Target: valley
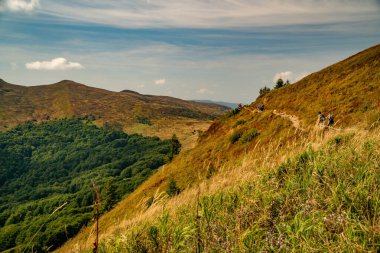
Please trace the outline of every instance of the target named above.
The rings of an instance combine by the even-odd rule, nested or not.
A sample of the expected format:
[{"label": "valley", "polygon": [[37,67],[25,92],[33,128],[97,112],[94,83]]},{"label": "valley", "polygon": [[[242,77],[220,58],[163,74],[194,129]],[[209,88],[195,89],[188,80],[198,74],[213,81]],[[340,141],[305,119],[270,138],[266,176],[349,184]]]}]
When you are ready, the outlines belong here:
[{"label": "valley", "polygon": [[108,1],[0,0],[0,253],[236,253],[341,252],[380,253],[380,1],[366,0],[303,1],[293,0],[248,0]]}]

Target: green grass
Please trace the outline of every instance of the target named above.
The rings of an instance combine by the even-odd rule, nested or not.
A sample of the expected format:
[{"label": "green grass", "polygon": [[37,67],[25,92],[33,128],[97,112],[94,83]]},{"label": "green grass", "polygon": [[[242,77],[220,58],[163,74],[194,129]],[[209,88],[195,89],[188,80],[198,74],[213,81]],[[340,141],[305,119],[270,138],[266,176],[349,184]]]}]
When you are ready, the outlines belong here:
[{"label": "green grass", "polygon": [[222,189],[211,195],[206,194],[177,208],[174,212],[164,206],[160,216],[147,221],[135,224],[118,235],[101,242],[101,252],[195,252],[199,249],[204,252],[375,252],[380,249],[380,144],[377,136],[362,138],[351,134],[336,136],[318,151],[309,148],[294,158],[283,163],[275,169],[262,168],[257,176],[228,189]]}]

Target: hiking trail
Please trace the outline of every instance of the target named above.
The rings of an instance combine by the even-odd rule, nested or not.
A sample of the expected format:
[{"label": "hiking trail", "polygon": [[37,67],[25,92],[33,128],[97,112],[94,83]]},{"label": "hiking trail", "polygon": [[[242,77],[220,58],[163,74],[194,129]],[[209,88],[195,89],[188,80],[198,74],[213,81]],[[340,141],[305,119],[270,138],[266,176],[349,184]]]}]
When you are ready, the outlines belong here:
[{"label": "hiking trail", "polygon": [[273,110],[273,114],[274,114],[288,120],[290,120],[295,128],[303,132],[306,130],[301,127],[301,126],[299,118],[297,116],[284,113],[285,112],[278,112],[275,110]]},{"label": "hiking trail", "polygon": [[245,107],[245,109],[247,109],[249,111],[253,114],[258,113],[257,109],[253,110],[248,107]]},{"label": "hiking trail", "polygon": [[[277,112],[277,110],[273,110],[273,114],[274,114],[292,122],[293,127],[305,133],[306,129],[302,128],[300,119],[295,115],[284,113],[286,112]],[[353,128],[338,128],[331,126],[327,126],[319,124],[319,120],[317,120],[315,127],[315,129],[321,129],[321,130],[325,129],[329,129],[339,131],[347,131],[356,130]],[[248,109],[251,113],[255,114],[256,113],[261,113],[257,110],[253,110],[249,108],[245,108]],[[338,120],[334,125],[339,122]]]}]

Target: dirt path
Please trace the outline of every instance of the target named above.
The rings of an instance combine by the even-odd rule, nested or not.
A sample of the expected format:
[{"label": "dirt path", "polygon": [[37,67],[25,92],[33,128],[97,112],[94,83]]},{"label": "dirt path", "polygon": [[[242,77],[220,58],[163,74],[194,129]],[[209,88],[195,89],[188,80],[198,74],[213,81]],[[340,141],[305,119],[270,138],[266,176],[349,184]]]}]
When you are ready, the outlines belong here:
[{"label": "dirt path", "polygon": [[[275,110],[273,110],[273,114],[274,114],[292,122],[293,127],[303,132],[307,131],[305,129],[301,127],[301,122],[299,118],[295,115],[287,114],[284,112],[278,112]],[[315,129],[321,129],[321,130],[325,129],[329,129],[338,131],[353,130],[355,130],[351,128],[349,129],[338,128],[330,126],[322,125],[317,120],[315,127]],[[245,108],[248,109],[252,114],[259,113],[261,113],[257,110],[253,110],[249,108]],[[336,125],[337,121],[334,125]]]},{"label": "dirt path", "polygon": [[257,109],[253,110],[248,107],[246,107],[244,108],[248,110],[253,114],[258,113],[258,110]]},{"label": "dirt path", "polygon": [[283,112],[278,112],[275,110],[273,110],[273,114],[274,114],[281,117],[291,121],[294,127],[299,130],[304,132],[305,130],[301,126],[300,121],[298,117],[294,115],[290,115]]},{"label": "dirt path", "polygon": [[[273,110],[273,114],[274,114],[283,118],[291,121],[294,127],[299,130],[305,132],[303,131],[307,131],[301,127],[300,121],[298,117],[294,115],[290,115],[283,112],[278,112],[275,110]],[[259,113],[259,111],[257,110],[253,110],[247,107],[245,108],[250,111],[252,114]]]}]

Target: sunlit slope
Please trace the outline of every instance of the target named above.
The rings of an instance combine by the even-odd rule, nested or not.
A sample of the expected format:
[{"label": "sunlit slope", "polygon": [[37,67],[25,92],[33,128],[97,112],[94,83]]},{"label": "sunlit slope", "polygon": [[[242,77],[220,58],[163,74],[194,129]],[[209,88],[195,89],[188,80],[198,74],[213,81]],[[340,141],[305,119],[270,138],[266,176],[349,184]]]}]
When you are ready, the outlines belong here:
[{"label": "sunlit slope", "polygon": [[[379,126],[380,112],[378,105],[380,101],[379,63],[380,55],[380,46],[375,46],[347,59],[308,76],[296,83],[270,92],[248,106],[232,111],[214,122],[207,131],[201,134],[196,147],[191,150],[182,153],[169,164],[162,168],[115,208],[101,219],[100,240],[111,240],[119,237],[131,227],[135,227],[135,221],[143,217],[152,217],[158,213],[162,213],[162,209],[155,210],[147,207],[146,203],[150,203],[149,199],[161,199],[159,192],[165,192],[169,181],[174,179],[180,189],[186,192],[193,191],[197,188],[199,182],[206,182],[210,179],[218,178],[218,174],[237,169],[231,177],[205,190],[205,194],[210,190],[237,183],[244,178],[246,173],[255,173],[257,168],[274,168],[297,152],[309,146],[317,150],[324,141],[326,137],[358,131],[371,131]],[[92,228],[83,230],[77,237],[70,241],[62,248],[61,252],[72,252],[91,247],[93,240]],[[336,123],[335,128],[324,129],[315,126],[318,111],[322,111],[327,114],[329,110],[334,114]],[[263,112],[258,112],[255,107],[260,103],[264,103],[267,109]]]},{"label": "sunlit slope", "polygon": [[9,84],[0,79],[0,131],[8,129],[20,123],[31,120],[40,121],[70,117],[89,117],[94,120],[97,125],[105,125],[131,133],[141,133],[145,135],[154,135],[164,138],[169,138],[176,133],[186,148],[192,146],[196,139],[198,130],[206,130],[212,119],[223,114],[228,108],[212,104],[205,104],[182,100],[170,97],[143,95],[132,91],[114,92],[86,86],[72,81],[66,80],[50,85],[27,87]]},{"label": "sunlit slope", "polygon": [[258,99],[258,103],[263,102],[267,108],[276,109],[280,111],[290,112],[295,115],[301,118],[305,126],[310,126],[316,121],[318,110],[326,114],[330,112],[334,115],[339,126],[350,126],[362,123],[373,120],[373,113],[379,105],[380,99],[380,44],[368,49],[304,78],[295,84],[287,86],[271,92],[262,98]]},{"label": "sunlit slope", "polygon": [[[378,126],[369,131],[359,131],[329,136],[318,150],[305,147],[280,165],[272,166],[268,163],[258,164],[252,159],[247,159],[242,165],[237,165],[228,172],[220,173],[209,179],[205,179],[199,186],[184,191],[179,196],[168,199],[156,194],[153,203],[149,207],[145,204],[146,211],[136,215],[131,219],[114,224],[114,233],[102,233],[100,248],[100,252],[245,252],[377,252],[380,246],[379,220],[380,212],[380,175],[378,165],[380,161],[380,130]],[[84,244],[77,244],[70,252],[78,252]]]}]

